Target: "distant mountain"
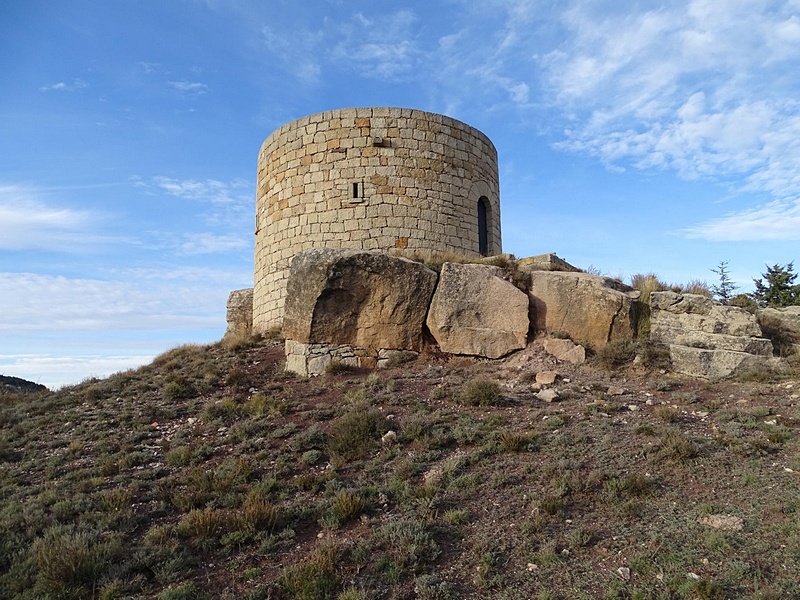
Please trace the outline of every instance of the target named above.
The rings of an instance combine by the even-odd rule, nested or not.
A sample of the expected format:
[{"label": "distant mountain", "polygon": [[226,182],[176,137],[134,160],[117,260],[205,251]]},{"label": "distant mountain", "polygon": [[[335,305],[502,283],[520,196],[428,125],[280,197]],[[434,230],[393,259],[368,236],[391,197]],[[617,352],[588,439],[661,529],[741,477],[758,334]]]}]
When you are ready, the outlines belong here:
[{"label": "distant mountain", "polygon": [[0,375],[0,392],[5,391],[9,391],[19,393],[32,393],[45,391],[49,390],[46,386],[13,376]]}]

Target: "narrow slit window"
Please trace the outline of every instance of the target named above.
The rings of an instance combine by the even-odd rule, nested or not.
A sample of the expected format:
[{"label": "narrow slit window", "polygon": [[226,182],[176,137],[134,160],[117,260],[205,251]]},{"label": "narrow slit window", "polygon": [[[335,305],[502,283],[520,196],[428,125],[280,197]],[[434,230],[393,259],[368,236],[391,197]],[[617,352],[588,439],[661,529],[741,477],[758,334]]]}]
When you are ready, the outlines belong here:
[{"label": "narrow slit window", "polygon": [[359,183],[355,181],[352,185],[352,197],[355,198],[359,198]]},{"label": "narrow slit window", "polygon": [[477,201],[478,231],[479,253],[483,256],[487,256],[489,251],[488,234],[488,220],[489,216],[488,199],[484,195]]}]

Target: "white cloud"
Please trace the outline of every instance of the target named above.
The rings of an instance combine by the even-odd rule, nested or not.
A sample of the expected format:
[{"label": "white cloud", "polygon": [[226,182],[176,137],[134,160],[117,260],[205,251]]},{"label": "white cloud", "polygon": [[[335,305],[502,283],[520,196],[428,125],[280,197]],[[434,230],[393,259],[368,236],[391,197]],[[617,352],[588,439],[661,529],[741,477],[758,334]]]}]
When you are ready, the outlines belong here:
[{"label": "white cloud", "polygon": [[80,79],[73,79],[70,83],[60,82],[53,84],[42,86],[38,89],[42,92],[57,91],[62,91],[71,92],[88,87],[88,84],[84,81]]},{"label": "white cloud", "polygon": [[[228,182],[211,179],[201,180],[186,179],[182,180],[157,175],[154,179],[157,187],[176,197],[222,205],[250,202],[250,184],[243,180],[238,179]],[[139,183],[138,185],[147,185]]]},{"label": "white cloud", "polygon": [[198,82],[192,82],[184,80],[172,81],[168,82],[168,85],[177,91],[192,96],[200,96],[206,94],[209,90],[208,85]]},{"label": "white cloud", "polygon": [[37,332],[117,331],[134,330],[142,331],[209,328],[224,326],[225,299],[232,286],[239,282],[232,276],[214,281],[150,278],[145,285],[131,277],[121,281],[44,275],[31,273],[0,273],[0,314],[4,315],[0,327],[0,334],[20,336]]},{"label": "white cloud", "polygon": [[694,227],[687,228],[682,232],[692,238],[700,238],[712,241],[745,241],[768,240],[800,241],[800,199],[792,202],[775,201],[764,206],[753,209],[731,214]]},{"label": "white cloud", "polygon": [[144,61],[140,61],[135,64],[140,69],[141,69],[144,74],[151,74],[157,72],[161,66],[160,63],[148,62]]},{"label": "white cloud", "polygon": [[244,250],[248,250],[252,248],[252,244],[249,238],[245,238],[245,232],[240,236],[217,235],[210,233],[199,233],[186,236],[185,240],[180,246],[180,253],[186,255],[196,255],[229,252],[240,252]]},{"label": "white cloud", "polygon": [[264,26],[261,30],[261,37],[265,46],[274,60],[283,65],[285,69],[302,81],[309,84],[318,82],[321,72],[321,66],[319,61],[321,45],[324,39],[323,31],[313,31],[295,27],[284,29],[276,27]]},{"label": "white cloud", "polygon": [[707,178],[724,182],[743,191],[769,192],[778,202],[742,212],[687,231],[719,238],[723,226],[732,227],[729,239],[787,239],[786,214],[793,225],[793,201],[800,192],[800,114],[795,66],[800,62],[800,20],[789,5],[763,0],[722,3],[706,0],[664,2],[658,10],[639,10],[620,4],[619,14],[600,13],[592,2],[575,2],[563,15],[564,39],[558,48],[544,55],[540,61],[550,91],[569,120],[560,148],[597,156],[613,168],[668,169],[687,179]]},{"label": "white cloud", "polygon": [[87,377],[106,377],[114,373],[148,364],[156,354],[122,356],[116,355],[112,356],[84,355],[65,357],[39,354],[7,355],[0,354],[0,373],[27,379],[46,386],[52,390],[66,385],[78,383]]},{"label": "white cloud", "polygon": [[333,48],[332,59],[339,65],[349,67],[355,65],[362,77],[393,80],[403,78],[413,73],[413,68],[422,53],[415,39],[414,31],[417,18],[413,12],[408,10],[400,10],[389,14],[367,16],[358,12],[349,21],[338,24],[338,37],[342,39]]},{"label": "white cloud", "polygon": [[47,205],[38,198],[37,188],[19,185],[0,185],[0,250],[25,250],[36,249],[73,251],[90,243],[103,240],[90,232],[99,219],[99,215],[91,212]]}]

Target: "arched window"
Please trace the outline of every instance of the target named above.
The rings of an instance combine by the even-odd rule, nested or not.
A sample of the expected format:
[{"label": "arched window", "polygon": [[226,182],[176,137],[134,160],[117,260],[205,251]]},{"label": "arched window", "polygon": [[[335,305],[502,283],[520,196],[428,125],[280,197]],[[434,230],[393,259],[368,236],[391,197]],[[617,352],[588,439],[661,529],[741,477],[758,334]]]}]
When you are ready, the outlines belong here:
[{"label": "arched window", "polygon": [[485,196],[481,196],[477,203],[478,231],[479,253],[483,256],[487,256],[489,251],[489,231],[488,227],[489,215],[490,212],[488,198]]}]

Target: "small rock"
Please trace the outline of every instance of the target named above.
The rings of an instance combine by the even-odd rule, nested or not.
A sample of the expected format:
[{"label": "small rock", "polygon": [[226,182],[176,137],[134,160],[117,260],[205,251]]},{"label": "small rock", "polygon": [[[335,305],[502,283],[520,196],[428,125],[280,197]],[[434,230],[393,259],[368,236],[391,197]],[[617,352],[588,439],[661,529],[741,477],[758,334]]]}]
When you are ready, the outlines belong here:
[{"label": "small rock", "polygon": [[628,392],[624,389],[619,387],[616,387],[612,386],[607,389],[606,394],[606,395],[611,396],[618,396],[626,394]]},{"label": "small rock", "polygon": [[692,572],[688,572],[690,573],[687,573],[687,578],[690,579],[695,580],[699,580],[701,577],[697,574]]},{"label": "small rock", "polygon": [[536,396],[539,399],[545,402],[551,403],[559,399],[559,395],[557,391],[552,389],[544,389],[537,393]]},{"label": "small rock", "polygon": [[540,384],[547,385],[553,384],[556,380],[558,376],[558,373],[554,371],[544,371],[536,374],[536,382]]},{"label": "small rock", "polygon": [[536,564],[532,563],[528,563],[527,566],[527,568],[529,572],[533,572],[537,570],[538,568],[538,566]]},{"label": "small rock", "polygon": [[777,420],[773,419],[772,420],[768,420],[764,421],[765,424],[773,426],[777,425]]},{"label": "small rock", "polygon": [[629,406],[628,404],[628,410],[632,412],[635,412],[640,410],[640,408],[639,406],[634,404],[630,404]]},{"label": "small rock", "polygon": [[731,515],[709,515],[700,517],[696,520],[699,524],[726,531],[740,531],[743,527],[743,522],[741,518]]},{"label": "small rock", "polygon": [[631,575],[630,569],[626,567],[621,567],[617,569],[617,573],[622,580],[628,582],[626,581],[630,581]]},{"label": "small rock", "polygon": [[382,443],[387,444],[391,444],[397,441],[397,436],[396,431],[390,430],[385,434],[381,438]]}]

